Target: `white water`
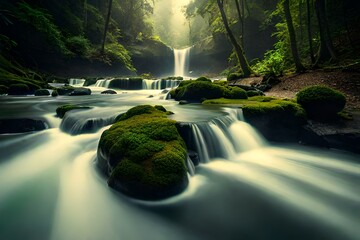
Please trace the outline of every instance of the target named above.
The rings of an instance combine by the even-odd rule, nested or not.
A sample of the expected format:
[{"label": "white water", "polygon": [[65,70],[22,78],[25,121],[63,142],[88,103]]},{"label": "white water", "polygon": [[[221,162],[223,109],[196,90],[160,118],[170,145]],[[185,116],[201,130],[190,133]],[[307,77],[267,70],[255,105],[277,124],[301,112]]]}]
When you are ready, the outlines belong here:
[{"label": "white water", "polygon": [[184,77],[188,75],[189,71],[189,67],[190,61],[189,59],[190,55],[191,47],[187,47],[189,48],[181,49],[174,49],[174,61],[175,63],[174,76],[180,76]]},{"label": "white water", "polygon": [[95,87],[99,87],[108,88],[110,83],[113,79],[100,79],[102,80],[97,80],[96,84],[95,82]]},{"label": "white water", "polygon": [[69,84],[73,86],[83,86],[85,82],[85,79],[75,79],[71,78],[73,79],[69,79]]},{"label": "white water", "polygon": [[[148,99],[148,94],[140,91],[115,96],[67,97],[56,99],[37,99],[10,98],[0,106],[0,114],[21,109],[30,110],[29,114],[43,115],[53,128],[34,134],[0,136],[0,239],[53,239],[115,239],[161,239],[223,239],[227,240],[244,239],[359,239],[360,233],[358,226],[360,219],[360,166],[357,155],[299,147],[293,148],[271,146],[249,125],[241,121],[241,112],[236,109],[226,110],[227,116],[221,116],[214,110],[208,110],[201,106],[180,106],[174,102]],[[54,117],[56,106],[70,102],[94,106],[91,110],[69,112],[63,121],[68,123],[70,119],[79,119],[73,125],[84,124],[89,117],[109,118],[138,104],[161,104],[175,113],[172,117],[191,121],[192,137],[202,163],[194,169],[195,175],[190,178],[190,185],[183,194],[162,201],[152,202],[140,201],[129,198],[107,187],[106,180],[96,169],[96,148],[101,135],[107,126],[92,133],[72,136],[59,130],[60,120]]]}]

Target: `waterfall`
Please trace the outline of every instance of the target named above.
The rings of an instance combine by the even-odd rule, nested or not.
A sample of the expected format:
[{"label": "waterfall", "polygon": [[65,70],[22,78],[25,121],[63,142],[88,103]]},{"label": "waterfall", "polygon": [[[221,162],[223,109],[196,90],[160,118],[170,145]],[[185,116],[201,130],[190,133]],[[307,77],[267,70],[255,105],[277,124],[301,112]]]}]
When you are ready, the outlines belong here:
[{"label": "waterfall", "polygon": [[69,84],[75,86],[83,86],[85,82],[85,79],[79,79],[71,78],[73,79],[69,79]]},{"label": "waterfall", "polygon": [[187,47],[189,48],[181,49],[174,49],[174,64],[175,62],[174,76],[185,76],[188,74],[189,70],[189,60],[191,47]]},{"label": "waterfall", "polygon": [[101,80],[97,80],[96,84],[95,82],[95,87],[101,87],[108,88],[110,83],[113,79],[103,79]]},{"label": "waterfall", "polygon": [[134,80],[127,78],[123,78],[119,79],[106,79],[98,80],[95,85],[95,87],[113,88],[127,90],[158,90],[177,87],[180,84],[181,80],[165,79],[159,79],[151,80],[147,79],[139,80]]},{"label": "waterfall", "polygon": [[212,159],[221,158],[230,160],[238,153],[262,147],[266,144],[262,137],[248,124],[242,121],[242,111],[237,109],[229,109],[227,116],[219,117],[208,122],[190,123],[190,134],[192,138],[190,143],[187,143],[189,149],[193,150],[198,154],[200,161],[205,163],[210,161]]}]

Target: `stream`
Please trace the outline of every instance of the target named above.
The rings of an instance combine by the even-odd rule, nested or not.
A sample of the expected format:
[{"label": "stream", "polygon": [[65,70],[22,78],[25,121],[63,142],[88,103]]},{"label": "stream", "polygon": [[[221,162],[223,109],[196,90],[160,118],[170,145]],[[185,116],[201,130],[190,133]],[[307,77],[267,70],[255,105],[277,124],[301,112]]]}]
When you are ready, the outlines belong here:
[{"label": "stream", "polygon": [[[0,118],[33,118],[45,120],[49,128],[40,132],[0,135],[0,239],[111,239],[254,239],[360,239],[360,172],[359,155],[333,150],[319,149],[301,146],[269,143],[249,125],[245,122],[239,109],[230,109],[217,106],[181,105],[174,101],[166,99],[166,94],[159,90],[119,91],[117,95],[101,95],[102,87],[91,87],[93,94],[89,96],[28,97],[16,97],[0,96]],[[96,167],[97,144],[103,131],[109,127],[108,123],[118,115],[139,104],[162,105],[167,109],[174,112],[173,119],[191,124],[194,146],[202,161],[195,169],[195,174],[189,177],[190,186],[180,195],[159,201],[142,201],[130,198],[108,187],[105,178]],[[67,113],[62,121],[54,114],[57,107],[69,103],[93,107],[89,110],[75,110]],[[91,121],[91,131],[84,131],[83,126]]]}]

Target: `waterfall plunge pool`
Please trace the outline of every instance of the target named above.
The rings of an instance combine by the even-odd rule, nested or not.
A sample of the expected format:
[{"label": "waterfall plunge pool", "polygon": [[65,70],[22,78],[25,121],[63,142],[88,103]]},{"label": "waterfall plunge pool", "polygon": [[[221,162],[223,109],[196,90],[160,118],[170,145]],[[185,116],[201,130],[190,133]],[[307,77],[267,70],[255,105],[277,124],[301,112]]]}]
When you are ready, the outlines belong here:
[{"label": "waterfall plunge pool", "polygon": [[[252,127],[240,121],[241,117],[236,110],[214,106],[190,105],[180,106],[175,101],[166,101],[159,90],[128,91],[117,95],[96,95],[76,97],[61,96],[56,98],[46,97],[1,97],[0,118],[43,118],[51,128],[41,132],[22,134],[0,134],[0,239],[192,239],[359,239],[360,205],[360,166],[357,155],[338,151],[308,148],[296,145],[290,146],[268,144]],[[90,110],[69,112],[68,117],[80,125],[88,118],[107,119],[140,104],[162,105],[175,113],[173,119],[191,123],[193,138],[193,147],[203,155],[201,164],[196,167],[195,175],[191,176],[188,188],[180,195],[160,201],[141,201],[129,198],[107,187],[106,181],[95,166],[97,144],[102,132],[109,126],[101,126],[92,133],[71,135],[60,130],[61,120],[54,116],[56,107],[69,103],[74,103],[94,107]]]}]

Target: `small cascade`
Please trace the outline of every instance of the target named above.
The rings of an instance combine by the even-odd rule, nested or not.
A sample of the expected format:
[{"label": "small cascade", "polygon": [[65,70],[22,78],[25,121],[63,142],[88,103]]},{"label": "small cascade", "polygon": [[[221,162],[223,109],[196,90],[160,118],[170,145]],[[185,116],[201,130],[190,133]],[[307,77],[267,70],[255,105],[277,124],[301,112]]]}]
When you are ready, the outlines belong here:
[{"label": "small cascade", "polygon": [[105,126],[111,125],[115,122],[117,115],[116,116],[106,117],[86,117],[88,113],[85,113],[82,111],[73,110],[72,112],[66,113],[60,125],[60,129],[64,132],[68,133],[71,135],[77,135],[89,133],[94,133]]},{"label": "small cascade", "polygon": [[144,79],[135,79],[135,80],[127,78],[120,78],[118,79],[106,79],[98,80],[95,85],[95,87],[113,88],[117,89],[130,90],[159,90],[164,89],[173,88],[177,87],[180,83],[181,82],[180,80],[158,79],[154,80]]},{"label": "small cascade", "polygon": [[174,49],[174,64],[175,62],[174,76],[185,76],[188,74],[189,70],[189,66],[190,62],[189,62],[191,46],[187,48],[183,49]]},{"label": "small cascade", "polygon": [[69,85],[76,86],[83,86],[86,80],[84,79],[77,79],[71,78],[73,79],[69,79]]},{"label": "small cascade", "polygon": [[156,80],[152,80],[144,79],[142,82],[142,89],[147,90],[159,90],[161,89],[161,85],[162,81],[160,79]]},{"label": "small cascade", "polygon": [[[260,135],[248,124],[242,121],[242,111],[239,109],[230,109],[227,115],[222,117],[217,118],[208,122],[189,123],[188,130],[190,133],[182,134],[184,135],[188,134],[188,136],[183,136],[187,144],[188,149],[196,152],[201,162],[205,163],[211,161],[209,160],[218,158],[227,159],[231,159],[238,153],[261,147],[266,144]],[[180,130],[183,133],[185,132]]]},{"label": "small cascade", "polygon": [[109,85],[113,79],[100,79],[102,80],[97,80],[96,84],[95,82],[95,87],[100,87],[109,88]]}]

